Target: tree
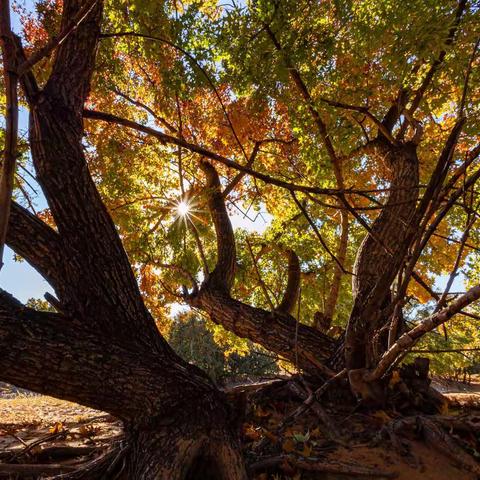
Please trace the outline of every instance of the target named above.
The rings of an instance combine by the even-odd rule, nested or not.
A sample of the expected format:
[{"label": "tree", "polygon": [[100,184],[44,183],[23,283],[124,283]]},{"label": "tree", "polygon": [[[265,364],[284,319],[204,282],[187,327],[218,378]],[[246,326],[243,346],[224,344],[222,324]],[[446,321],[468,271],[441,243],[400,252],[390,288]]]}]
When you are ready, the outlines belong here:
[{"label": "tree", "polygon": [[213,379],[218,382],[238,381],[242,377],[252,378],[270,376],[276,374],[279,370],[276,364],[277,359],[257,349],[251,345],[247,345],[246,351],[232,350],[230,345],[216,341],[214,331],[212,331],[211,324],[201,317],[190,312],[176,315],[168,337],[169,344],[183,359],[200,367]]},{"label": "tree", "polygon": [[[226,7],[187,5],[172,27],[133,15],[137,30],[107,32],[102,38],[112,42],[106,49],[128,51],[129,64],[126,69],[137,85],[134,99],[117,87],[106,86],[117,95],[112,98],[135,118],[148,111],[161,129],[99,110],[104,101],[97,99],[97,109],[84,112],[86,117],[135,130],[145,139],[156,139],[176,149],[182,195],[198,206],[186,225],[191,231],[191,257],[198,246],[201,263],[175,254],[175,265],[195,276],[203,269],[204,285],[184,297],[187,302],[208,312],[215,322],[276,352],[313,374],[334,374],[325,368],[325,359],[331,356],[332,342],[306,326],[315,318],[328,331],[333,303],[337,303],[342,277],[353,276],[353,290],[343,287],[342,301],[353,306],[352,313],[335,319],[348,325],[345,339],[327,364],[338,370],[346,359],[348,370],[373,369],[390,342],[391,346],[404,327],[401,311],[411,295],[439,300],[436,310],[446,306],[452,282],[440,297],[433,291],[428,276],[444,272],[441,255],[449,257],[453,278],[470,248],[463,244],[473,234],[475,187],[479,174],[474,169],[479,151],[475,143],[478,92],[473,88],[478,46],[474,7],[465,2],[433,8],[431,4],[413,1],[394,11],[386,2],[363,2],[358,8],[349,3],[296,6],[290,3],[261,2],[248,8]],[[272,277],[272,270],[261,271],[256,263],[274,243],[282,243],[286,252],[296,243],[302,258],[308,257],[300,229],[309,227],[325,251],[311,256],[321,265],[320,281],[332,286],[326,296],[318,284],[303,301],[303,315],[299,325],[288,312],[279,312],[267,291],[273,287],[264,282],[262,274]],[[234,265],[240,260],[222,199],[236,205],[235,191],[253,200],[259,196],[284,230],[259,241],[264,243],[252,264],[263,299],[243,289],[235,299],[230,295]],[[144,56],[173,64],[182,81],[170,84],[171,77],[162,73],[160,87],[146,70],[151,63]],[[207,179],[202,192],[183,188],[187,179],[195,185],[202,183],[183,151],[208,158],[215,166],[202,163]],[[200,245],[199,232],[209,241],[204,202],[212,215],[217,239],[218,262],[215,268],[213,249]],[[157,231],[152,242],[146,236],[131,249],[143,253],[163,240]],[[344,257],[345,211],[350,218],[350,258]],[[228,176],[224,192],[214,170]],[[428,33],[423,20],[431,14],[434,26]],[[157,100],[164,92],[171,92],[172,103]],[[470,189],[469,201],[458,204],[465,188]],[[346,179],[358,188],[337,188]],[[324,239],[326,235],[340,238],[338,246]],[[312,310],[322,296],[327,297],[318,311]],[[453,105],[448,91],[456,91],[456,101]],[[282,212],[292,212],[291,221],[286,221]],[[467,236],[455,238],[463,228]],[[153,263],[150,254],[142,262]],[[118,72],[107,65],[105,72]],[[331,185],[331,172],[338,185]],[[247,238],[244,249],[252,250]],[[164,21],[165,11],[155,21]],[[250,297],[254,307],[243,299]]]},{"label": "tree", "polygon": [[[473,259],[477,257],[479,153],[478,136],[478,7],[468,2],[410,0],[398,6],[386,0],[325,2],[257,1],[241,6],[202,2],[165,2],[157,6],[111,1],[102,24],[100,3],[69,0],[62,6],[46,2],[26,30],[31,53],[27,58],[7,22],[8,5],[3,1],[2,34],[7,112],[1,194],[0,228],[10,246],[40,271],[56,290],[56,314],[24,309],[4,293],[0,331],[9,353],[0,358],[6,381],[108,410],[125,420],[132,450],[132,472],[149,479],[153,449],[167,442],[165,431],[180,443],[195,437],[199,445],[213,424],[216,428],[202,454],[208,458],[217,439],[226,439],[228,451],[218,450],[221,465],[233,457],[231,478],[244,476],[225,401],[204,373],[179,359],[160,335],[146,304],[162,326],[166,307],[176,300],[207,313],[215,323],[270,350],[318,380],[346,375],[354,395],[380,402],[393,369],[424,336],[458,314],[464,321],[478,321],[478,314],[469,308],[480,296]],[[50,208],[37,217],[11,200],[16,146],[17,81],[31,115],[29,144],[36,175]],[[228,208],[266,208],[274,220],[262,236],[233,230]],[[461,266],[471,275],[471,289],[458,295],[450,291]],[[445,290],[439,294],[432,285],[434,276],[449,272]],[[331,322],[346,328],[337,339],[332,335]],[[69,379],[88,375],[93,381],[80,384]],[[424,304],[429,313],[421,316],[413,305]],[[65,351],[73,358],[66,378]],[[189,465],[181,453],[173,467]],[[13,357],[20,350],[29,352],[19,361]],[[199,425],[184,422],[190,412]]]}]

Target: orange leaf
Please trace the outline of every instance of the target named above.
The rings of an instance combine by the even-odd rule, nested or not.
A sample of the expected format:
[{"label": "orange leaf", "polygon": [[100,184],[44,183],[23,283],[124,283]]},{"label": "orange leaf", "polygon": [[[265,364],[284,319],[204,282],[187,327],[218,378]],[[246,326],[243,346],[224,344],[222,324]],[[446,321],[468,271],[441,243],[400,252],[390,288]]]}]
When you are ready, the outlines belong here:
[{"label": "orange leaf", "polygon": [[289,453],[295,451],[295,444],[294,442],[290,437],[283,442],[282,448],[284,452]]}]

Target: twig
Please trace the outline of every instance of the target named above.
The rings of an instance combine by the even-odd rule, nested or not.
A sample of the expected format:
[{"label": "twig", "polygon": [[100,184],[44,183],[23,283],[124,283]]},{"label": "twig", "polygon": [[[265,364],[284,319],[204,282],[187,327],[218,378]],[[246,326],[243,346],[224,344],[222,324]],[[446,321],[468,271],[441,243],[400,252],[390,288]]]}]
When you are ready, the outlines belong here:
[{"label": "twig", "polygon": [[318,228],[310,217],[306,209],[303,205],[298,199],[293,191],[290,191],[291,195],[293,199],[297,206],[300,210],[313,230],[318,239],[325,250],[338,266],[342,271],[343,273],[347,273],[351,275],[352,273],[346,270],[335,255],[333,253],[325,242],[318,229]]},{"label": "twig", "polygon": [[28,453],[35,447],[45,442],[54,440],[55,439],[66,435],[67,431],[63,430],[56,433],[51,433],[44,436],[29,444],[22,450],[18,452],[11,457],[11,462],[18,458]]},{"label": "twig", "polygon": [[240,140],[221,97],[214,83],[205,69],[192,54],[173,42],[165,38],[161,37],[143,34],[132,31],[123,31],[125,32],[105,33],[100,35],[101,38],[114,38],[127,36],[141,38],[152,41],[164,43],[175,49],[181,53],[201,71],[218,100],[231,131],[246,160],[248,161],[248,157]]}]

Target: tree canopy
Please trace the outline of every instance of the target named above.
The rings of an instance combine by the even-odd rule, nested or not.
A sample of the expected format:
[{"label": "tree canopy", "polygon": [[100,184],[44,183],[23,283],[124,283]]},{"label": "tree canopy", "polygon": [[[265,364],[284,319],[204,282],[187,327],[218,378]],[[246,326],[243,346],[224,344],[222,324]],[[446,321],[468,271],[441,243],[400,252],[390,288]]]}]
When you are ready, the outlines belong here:
[{"label": "tree canopy", "polygon": [[[327,312],[335,324],[345,327],[352,307],[352,271],[359,246],[387,199],[392,175],[387,164],[367,153],[369,145],[378,133],[397,141],[421,136],[418,148],[420,197],[425,190],[454,126],[462,119],[463,124],[449,166],[448,179],[456,188],[476,171],[478,151],[478,6],[467,2],[421,1],[396,2],[384,1],[278,2],[107,2],[95,70],[87,105],[84,145],[95,181],[122,237],[146,301],[162,329],[169,330],[168,306],[182,301],[178,287],[192,276],[199,281],[215,266],[215,235],[208,211],[204,178],[197,165],[200,157],[211,159],[220,175],[229,212],[253,218],[267,211],[267,228],[262,233],[237,230],[237,275],[233,296],[249,304],[268,309],[278,307],[286,282],[285,258],[280,251],[288,248],[299,254],[302,279],[299,314],[301,323],[313,324],[316,312]],[[415,275],[408,285],[406,308],[415,316],[420,305],[431,311],[442,294],[434,282],[439,275],[462,272],[472,286],[478,274],[477,190],[473,183],[447,211],[424,246],[415,265]],[[22,12],[27,53],[36,51],[58,33],[62,3],[49,1],[36,3],[34,12]],[[52,60],[46,56],[34,68],[39,79],[48,75]],[[388,127],[384,121],[392,105],[399,105],[400,116]],[[18,177],[18,186],[25,194],[29,187]],[[478,346],[475,335],[469,336],[468,347]],[[188,212],[179,212],[179,203],[188,204]],[[451,327],[476,321],[464,318]],[[341,230],[346,241],[343,250],[340,244]],[[48,210],[40,213],[48,220]]]}]

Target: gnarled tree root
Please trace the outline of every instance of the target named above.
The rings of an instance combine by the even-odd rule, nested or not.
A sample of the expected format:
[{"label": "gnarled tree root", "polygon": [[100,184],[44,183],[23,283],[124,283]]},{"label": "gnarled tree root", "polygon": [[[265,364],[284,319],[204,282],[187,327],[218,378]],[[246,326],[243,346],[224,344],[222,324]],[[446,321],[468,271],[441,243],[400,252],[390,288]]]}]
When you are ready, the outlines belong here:
[{"label": "gnarled tree root", "polygon": [[396,478],[397,472],[387,472],[371,469],[352,463],[348,463],[332,461],[308,460],[296,458],[294,455],[279,455],[275,456],[266,457],[261,460],[250,465],[249,470],[251,474],[262,471],[266,471],[282,467],[291,467],[306,471],[339,474],[361,477],[372,478]]},{"label": "gnarled tree root", "polygon": [[480,476],[480,466],[477,461],[460,447],[455,440],[438,425],[438,419],[421,416],[416,416],[395,420],[384,428],[394,443],[398,443],[398,439],[394,439],[398,435],[404,435],[410,433],[420,436],[431,447],[439,451],[453,462],[457,466]]}]

